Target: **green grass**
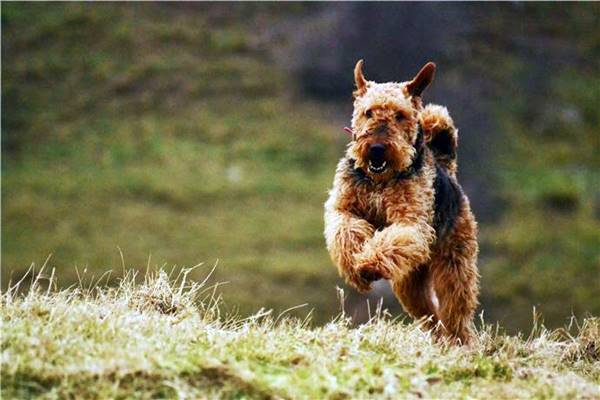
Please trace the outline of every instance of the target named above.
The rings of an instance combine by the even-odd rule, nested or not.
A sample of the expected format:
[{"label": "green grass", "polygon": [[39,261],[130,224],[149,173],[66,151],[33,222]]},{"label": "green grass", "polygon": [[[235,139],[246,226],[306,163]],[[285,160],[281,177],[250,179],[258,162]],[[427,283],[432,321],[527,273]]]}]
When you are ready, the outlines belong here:
[{"label": "green grass", "polygon": [[[550,111],[517,102],[502,114],[501,121],[509,139],[501,152],[499,174],[502,179],[502,195],[508,206],[502,217],[494,226],[488,226],[481,238],[484,246],[492,257],[485,267],[483,288],[485,303],[494,304],[495,314],[505,313],[511,317],[505,321],[504,326],[523,327],[528,323],[527,316],[509,311],[529,308],[533,299],[544,299],[536,302],[538,309],[548,321],[564,321],[566,315],[599,315],[600,309],[597,293],[600,286],[600,226],[600,163],[598,158],[599,140],[599,117],[597,105],[600,101],[600,87],[597,73],[564,71],[553,76],[547,97],[560,106],[549,107]],[[516,99],[525,97],[517,94]]]},{"label": "green grass", "polygon": [[[334,313],[337,305],[321,293],[334,288],[338,277],[327,256],[322,235],[322,208],[343,140],[338,128],[330,125],[319,107],[291,97],[290,79],[270,62],[263,49],[251,42],[252,19],[261,12],[270,13],[269,7],[250,7],[244,19],[239,18],[246,8],[239,5],[233,15],[221,16],[219,6],[201,5],[193,13],[156,6],[56,4],[49,7],[30,4],[3,4],[3,103],[2,279],[21,276],[33,261],[39,265],[50,254],[64,285],[76,282],[75,266],[100,273],[120,265],[119,247],[123,251],[128,265],[165,264],[192,265],[198,258],[212,264],[218,260],[217,278],[230,283],[223,287],[229,304],[247,312],[264,305],[283,311],[298,297],[319,311],[316,319],[324,320]],[[169,23],[164,23],[164,12],[169,12]]]},{"label": "green grass", "polygon": [[263,310],[248,318],[223,315],[211,285],[190,281],[185,271],[171,278],[163,271],[145,275],[145,281],[136,285],[133,272],[126,273],[117,287],[79,285],[59,292],[39,274],[32,287],[18,294],[15,286],[1,295],[2,339],[1,372],[3,398],[73,398],[88,399],[111,398],[327,398],[331,399],[352,398],[596,398],[600,396],[600,320],[588,319],[577,329],[553,331],[537,326],[529,337],[509,336],[488,325],[479,326],[475,345],[467,348],[436,343],[417,323],[409,324],[387,318],[385,312],[376,312],[369,323],[353,328],[343,314],[321,327],[311,328],[309,323]]},{"label": "green grass", "polygon": [[[32,264],[41,265],[49,254],[64,287],[77,282],[76,268],[97,274],[121,268],[120,248],[127,266],[193,265],[198,260],[217,265],[216,279],[229,282],[221,287],[228,307],[247,314],[263,306],[279,312],[302,302],[314,311],[314,320],[322,324],[338,310],[332,291],[341,282],[327,255],[323,237],[322,206],[345,141],[332,107],[300,96],[296,78],[274,61],[283,54],[278,47],[295,43],[298,22],[312,27],[311,16],[322,19],[325,7],[300,4],[197,4],[189,5],[97,3],[2,3],[2,288],[11,277],[19,279]],[[471,104],[495,102],[491,113],[503,136],[484,157],[474,155],[479,146],[461,147],[461,171],[475,168],[470,160],[485,159],[481,177],[493,171],[500,180],[482,179],[491,195],[503,198],[485,208],[499,207],[498,220],[481,221],[482,308],[490,321],[500,321],[510,331],[529,330],[532,304],[542,312],[549,327],[562,326],[570,315],[599,315],[600,257],[600,212],[598,138],[600,92],[596,27],[600,9],[595,3],[565,7],[532,4],[519,8],[498,6],[483,12],[481,34],[451,44],[473,54],[471,64],[440,60],[443,75],[471,81],[473,73],[493,82],[493,89],[472,97]],[[524,38],[558,42],[542,51],[580,55],[552,70],[546,91],[528,83],[539,67],[520,46],[505,45]],[[450,110],[458,121],[469,113]],[[291,313],[306,315],[304,308]]]}]

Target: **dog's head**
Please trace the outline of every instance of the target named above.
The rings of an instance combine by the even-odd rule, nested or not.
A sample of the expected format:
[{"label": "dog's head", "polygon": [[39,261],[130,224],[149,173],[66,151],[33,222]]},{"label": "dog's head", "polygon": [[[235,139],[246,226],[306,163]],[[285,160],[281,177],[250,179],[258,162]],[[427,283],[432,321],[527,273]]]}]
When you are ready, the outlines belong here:
[{"label": "dog's head", "polygon": [[400,83],[393,82],[381,83],[366,80],[362,71],[363,60],[359,60],[354,71],[356,87],[354,94],[354,110],[352,120],[353,139],[348,150],[350,156],[356,160],[355,167],[362,169],[373,178],[380,179],[399,171],[403,171],[410,167],[416,154],[415,146],[419,129],[419,113],[422,108],[421,94],[428,85],[432,82],[435,70],[435,64],[429,62],[422,68],[412,80]]}]

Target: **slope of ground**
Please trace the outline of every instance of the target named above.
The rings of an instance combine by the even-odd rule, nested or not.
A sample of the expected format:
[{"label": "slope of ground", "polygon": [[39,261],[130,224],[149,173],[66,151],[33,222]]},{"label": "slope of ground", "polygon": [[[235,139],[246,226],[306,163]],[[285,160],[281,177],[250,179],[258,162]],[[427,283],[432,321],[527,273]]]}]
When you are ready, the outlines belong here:
[{"label": "slope of ground", "polygon": [[44,290],[35,285],[20,297],[11,289],[2,296],[2,338],[1,371],[3,398],[199,398],[209,397],[232,398],[430,398],[598,398],[600,394],[600,327],[598,319],[589,319],[571,336],[567,330],[550,332],[539,326],[528,338],[507,336],[488,326],[480,327],[476,344],[469,349],[432,343],[431,336],[417,326],[389,320],[380,312],[367,324],[351,329],[343,316],[319,328],[311,329],[303,322],[273,315],[265,311],[244,319],[219,315],[218,305],[211,296],[211,288],[189,283],[184,272],[172,280],[163,271],[147,276],[143,284],[135,286],[132,274],[126,275],[118,288],[69,289],[64,291]]},{"label": "slope of ground", "polygon": [[[264,306],[280,311],[300,303],[309,303],[298,315],[313,307],[315,320],[322,323],[337,312],[334,284],[340,283],[326,253],[322,233],[322,205],[345,140],[327,106],[295,95],[294,83],[336,88],[340,104],[349,107],[353,60],[366,56],[369,78],[403,79],[396,69],[415,57],[434,57],[440,70],[428,98],[449,106],[461,130],[460,163],[461,182],[476,208],[481,230],[482,308],[488,318],[511,330],[529,330],[532,305],[542,312],[548,326],[561,327],[572,313],[579,316],[600,314],[600,187],[599,38],[600,3],[544,4],[309,4],[229,4],[3,3],[2,10],[2,287],[11,273],[18,279],[32,262],[41,265],[49,253],[64,286],[78,281],[75,267],[98,275],[121,266],[119,247],[128,265],[191,265],[199,259],[212,266],[218,258],[217,279],[230,282],[222,287],[227,303],[246,313]],[[494,131],[482,130],[481,120],[503,134],[491,141]],[[286,64],[301,66],[297,77],[285,72]],[[303,50],[279,51],[297,42]],[[415,38],[407,44],[405,30],[414,30]],[[490,197],[476,195],[473,186],[488,192]]]},{"label": "slope of ground", "polygon": [[191,6],[88,4],[3,4],[3,82],[2,265],[4,284],[10,272],[18,279],[33,261],[39,266],[50,253],[64,285],[77,282],[76,268],[102,273],[120,265],[119,247],[130,265],[171,263],[190,266],[197,260],[220,264],[216,272],[230,303],[247,312],[263,305],[281,310],[293,305],[290,299],[301,299],[320,311],[319,319],[334,313],[336,273],[327,256],[322,235],[322,207],[341,146],[339,129],[325,124],[322,112],[291,97],[290,81],[271,64],[251,33],[261,16],[276,17],[277,8],[198,4]]}]

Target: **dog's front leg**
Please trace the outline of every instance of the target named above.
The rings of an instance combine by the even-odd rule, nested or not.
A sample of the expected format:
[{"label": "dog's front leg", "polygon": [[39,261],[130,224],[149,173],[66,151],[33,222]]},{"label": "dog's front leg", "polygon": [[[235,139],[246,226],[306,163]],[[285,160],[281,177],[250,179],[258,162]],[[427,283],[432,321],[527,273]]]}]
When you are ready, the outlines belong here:
[{"label": "dog's front leg", "polygon": [[358,272],[355,265],[355,255],[361,251],[365,242],[373,236],[374,228],[370,223],[349,213],[327,207],[325,214],[325,233],[327,248],[333,261],[336,265],[341,276],[345,278],[346,282],[353,286],[360,292],[365,292],[369,290],[372,279],[366,274],[361,276]]},{"label": "dog's front leg", "polygon": [[395,223],[382,230],[374,233],[373,237],[365,243],[361,252],[355,256],[356,268],[359,274],[364,274],[366,270],[372,273],[377,273],[385,279],[396,281],[402,280],[410,272],[420,265],[430,261],[430,245],[435,239],[435,230],[426,223]]}]

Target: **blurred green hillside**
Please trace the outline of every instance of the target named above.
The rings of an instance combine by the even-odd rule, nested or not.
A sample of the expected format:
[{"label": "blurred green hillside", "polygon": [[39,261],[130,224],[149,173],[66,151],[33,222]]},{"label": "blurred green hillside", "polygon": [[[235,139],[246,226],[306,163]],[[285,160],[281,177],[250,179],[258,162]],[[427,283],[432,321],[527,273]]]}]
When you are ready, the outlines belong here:
[{"label": "blurred green hillside", "polygon": [[337,127],[328,126],[316,107],[291,98],[286,77],[269,63],[262,50],[253,46],[251,32],[256,15],[270,12],[269,8],[247,8],[249,15],[241,20],[246,8],[207,7],[207,13],[187,13],[185,7],[100,4],[3,4],[3,112],[2,271],[4,283],[12,270],[15,279],[34,262],[39,266],[50,253],[58,275],[76,282],[75,266],[95,272],[97,276],[109,269],[120,270],[119,246],[127,264],[144,269],[147,264],[191,266],[205,261],[197,276],[203,276],[219,260],[214,280],[230,282],[222,288],[228,303],[248,313],[266,305],[280,309],[307,302],[324,314],[336,312],[334,288],[337,276],[327,257],[322,236],[322,206],[335,164]]},{"label": "blurred green hillside", "polygon": [[[523,311],[534,305],[553,326],[568,321],[569,316],[600,315],[600,107],[600,3],[565,8],[531,4],[519,8],[520,17],[513,11],[502,8],[490,30],[497,33],[488,38],[488,70],[495,72],[498,84],[496,93],[495,118],[504,139],[494,150],[496,175],[499,179],[498,195],[504,203],[502,218],[484,226],[482,238],[483,306],[488,316],[502,321],[509,328],[520,328],[527,325],[528,316]],[[500,31],[512,32],[509,36],[499,35]],[[519,45],[510,46],[511,40]]]},{"label": "blurred green hillside", "polygon": [[[344,143],[335,105],[301,96],[300,80],[274,56],[277,45],[296,40],[301,23],[336,5],[266,4],[48,4],[2,3],[2,284],[21,276],[33,262],[39,267],[49,255],[62,284],[78,282],[76,269],[98,276],[112,268],[114,280],[121,269],[121,248],[127,267],[205,265],[195,272],[199,280],[219,260],[213,281],[229,282],[221,287],[226,304],[245,314],[266,306],[277,311],[308,302],[301,315],[313,308],[318,322],[338,312],[334,286],[341,283],[327,255],[322,234],[322,206]],[[456,87],[481,86],[487,90],[464,101],[465,108],[450,109],[456,120],[485,101],[491,103],[490,118],[495,131],[473,132],[461,124],[461,170],[482,177],[467,190],[480,216],[493,209],[494,217],[481,218],[481,268],[485,316],[513,328],[528,329],[533,304],[544,313],[548,326],[561,326],[569,315],[600,314],[600,110],[600,40],[598,4],[560,6],[528,5],[463,6],[474,21],[471,35],[458,30],[456,42],[443,62],[446,76]],[[494,146],[481,145],[491,134],[499,134]],[[493,203],[477,196],[480,187],[490,193]],[[311,66],[313,61],[301,53],[293,55]],[[312,36],[324,34],[314,27]]]},{"label": "blurred green hillside", "polygon": [[[577,74],[563,73],[552,79],[549,95],[553,103],[546,108],[520,113],[516,110],[510,115],[504,114],[505,128],[510,139],[498,163],[503,184],[503,195],[507,204],[505,212],[499,224],[489,227],[486,245],[494,258],[488,263],[484,289],[489,295],[486,301],[501,313],[511,315],[511,325],[517,327],[526,323],[526,316],[511,310],[529,308],[534,298],[539,311],[550,321],[564,320],[570,314],[581,316],[589,313],[600,314],[600,175],[600,78]],[[517,103],[514,108],[527,108]],[[549,115],[548,108],[554,109]]]}]

